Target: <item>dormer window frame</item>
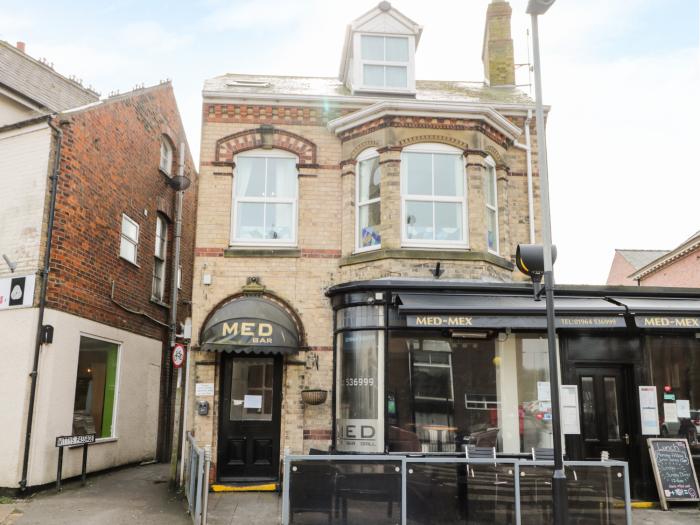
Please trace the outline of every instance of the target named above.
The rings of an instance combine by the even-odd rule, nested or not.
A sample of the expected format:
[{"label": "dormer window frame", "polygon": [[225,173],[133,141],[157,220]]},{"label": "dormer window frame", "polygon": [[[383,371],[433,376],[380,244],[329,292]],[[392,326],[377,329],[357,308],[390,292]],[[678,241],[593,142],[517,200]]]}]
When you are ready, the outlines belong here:
[{"label": "dormer window frame", "polygon": [[[353,92],[359,91],[368,92],[406,94],[415,94],[416,90],[415,73],[415,36],[411,35],[396,33],[385,33],[363,32],[360,31],[353,34],[353,63],[352,86]],[[374,37],[393,38],[403,38],[407,40],[408,46],[408,61],[365,60],[362,56],[362,36]],[[386,78],[383,86],[374,86],[365,84],[364,71],[364,65],[375,65],[387,67],[406,67],[407,81],[406,87],[398,87],[386,86]]]}]

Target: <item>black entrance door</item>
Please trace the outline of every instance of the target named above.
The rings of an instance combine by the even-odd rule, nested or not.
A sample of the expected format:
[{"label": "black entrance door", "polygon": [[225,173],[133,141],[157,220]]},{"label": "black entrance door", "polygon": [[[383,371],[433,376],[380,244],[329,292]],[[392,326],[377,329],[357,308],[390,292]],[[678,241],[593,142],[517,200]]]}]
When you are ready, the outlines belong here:
[{"label": "black entrance door", "polygon": [[279,472],[279,453],[282,365],[281,356],[252,357],[226,354],[223,358],[218,440],[218,477],[220,481],[258,481],[277,480]]},{"label": "black entrance door", "polygon": [[628,405],[632,394],[628,387],[627,370],[624,366],[600,368],[577,367],[576,371],[580,398],[581,418],[581,435],[583,450],[583,458],[587,460],[600,460],[602,451],[609,452],[610,459],[628,461],[631,426],[629,419],[631,411]]}]

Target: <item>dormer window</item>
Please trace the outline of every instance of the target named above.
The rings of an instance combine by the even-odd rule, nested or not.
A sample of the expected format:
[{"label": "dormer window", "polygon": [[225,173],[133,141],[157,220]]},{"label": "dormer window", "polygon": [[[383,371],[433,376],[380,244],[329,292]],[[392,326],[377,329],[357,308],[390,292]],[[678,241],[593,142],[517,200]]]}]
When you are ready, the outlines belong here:
[{"label": "dormer window", "polygon": [[409,38],[405,37],[370,35],[359,35],[361,44],[362,84],[367,88],[392,89],[390,88],[408,89],[409,69]]}]

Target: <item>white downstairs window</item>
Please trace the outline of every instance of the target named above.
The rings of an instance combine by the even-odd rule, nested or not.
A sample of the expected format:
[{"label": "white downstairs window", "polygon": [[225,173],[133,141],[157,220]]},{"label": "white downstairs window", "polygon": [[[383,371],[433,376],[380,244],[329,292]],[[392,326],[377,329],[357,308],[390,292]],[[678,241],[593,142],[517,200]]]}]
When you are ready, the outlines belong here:
[{"label": "white downstairs window", "polygon": [[159,214],[156,221],[156,233],[154,259],[152,286],[152,298],[163,302],[165,290],[167,242],[168,229],[166,220]]},{"label": "white downstairs window", "polygon": [[125,214],[122,214],[121,232],[120,251],[120,257],[134,264],[137,264],[137,257],[139,233],[139,225],[133,220]]},{"label": "white downstairs window", "polygon": [[296,156],[281,150],[256,150],[236,156],[233,190],[232,229],[231,244],[243,246],[296,246],[297,238],[298,173],[296,167],[298,160]]}]

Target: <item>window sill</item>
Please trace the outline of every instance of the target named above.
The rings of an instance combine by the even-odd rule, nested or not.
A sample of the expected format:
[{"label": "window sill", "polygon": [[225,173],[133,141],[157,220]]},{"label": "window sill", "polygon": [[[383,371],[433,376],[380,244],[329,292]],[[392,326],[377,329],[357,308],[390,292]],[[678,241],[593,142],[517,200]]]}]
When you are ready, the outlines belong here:
[{"label": "window sill", "polygon": [[381,249],[368,252],[354,254],[342,258],[339,263],[340,267],[387,259],[426,259],[446,261],[479,261],[486,262],[510,271],[514,270],[515,267],[512,262],[501,257],[487,252],[471,251],[463,249],[458,249],[450,250],[442,248],[401,248],[399,249]]},{"label": "window sill", "polygon": [[139,264],[128,259],[120,255],[119,258],[120,259],[126,262],[135,267],[140,269],[140,265]]},{"label": "window sill", "polygon": [[252,248],[244,247],[230,247],[224,250],[224,257],[233,258],[274,257],[279,257],[296,258],[301,257],[301,250],[297,248],[289,248],[279,247],[281,248],[269,247]]},{"label": "window sill", "polygon": [[352,252],[351,256],[360,255],[375,252],[381,250],[381,245],[377,245],[370,247],[357,249],[353,252]]},{"label": "window sill", "polygon": [[170,309],[170,305],[161,300],[156,298],[152,296],[150,299],[150,302],[167,309]]}]

